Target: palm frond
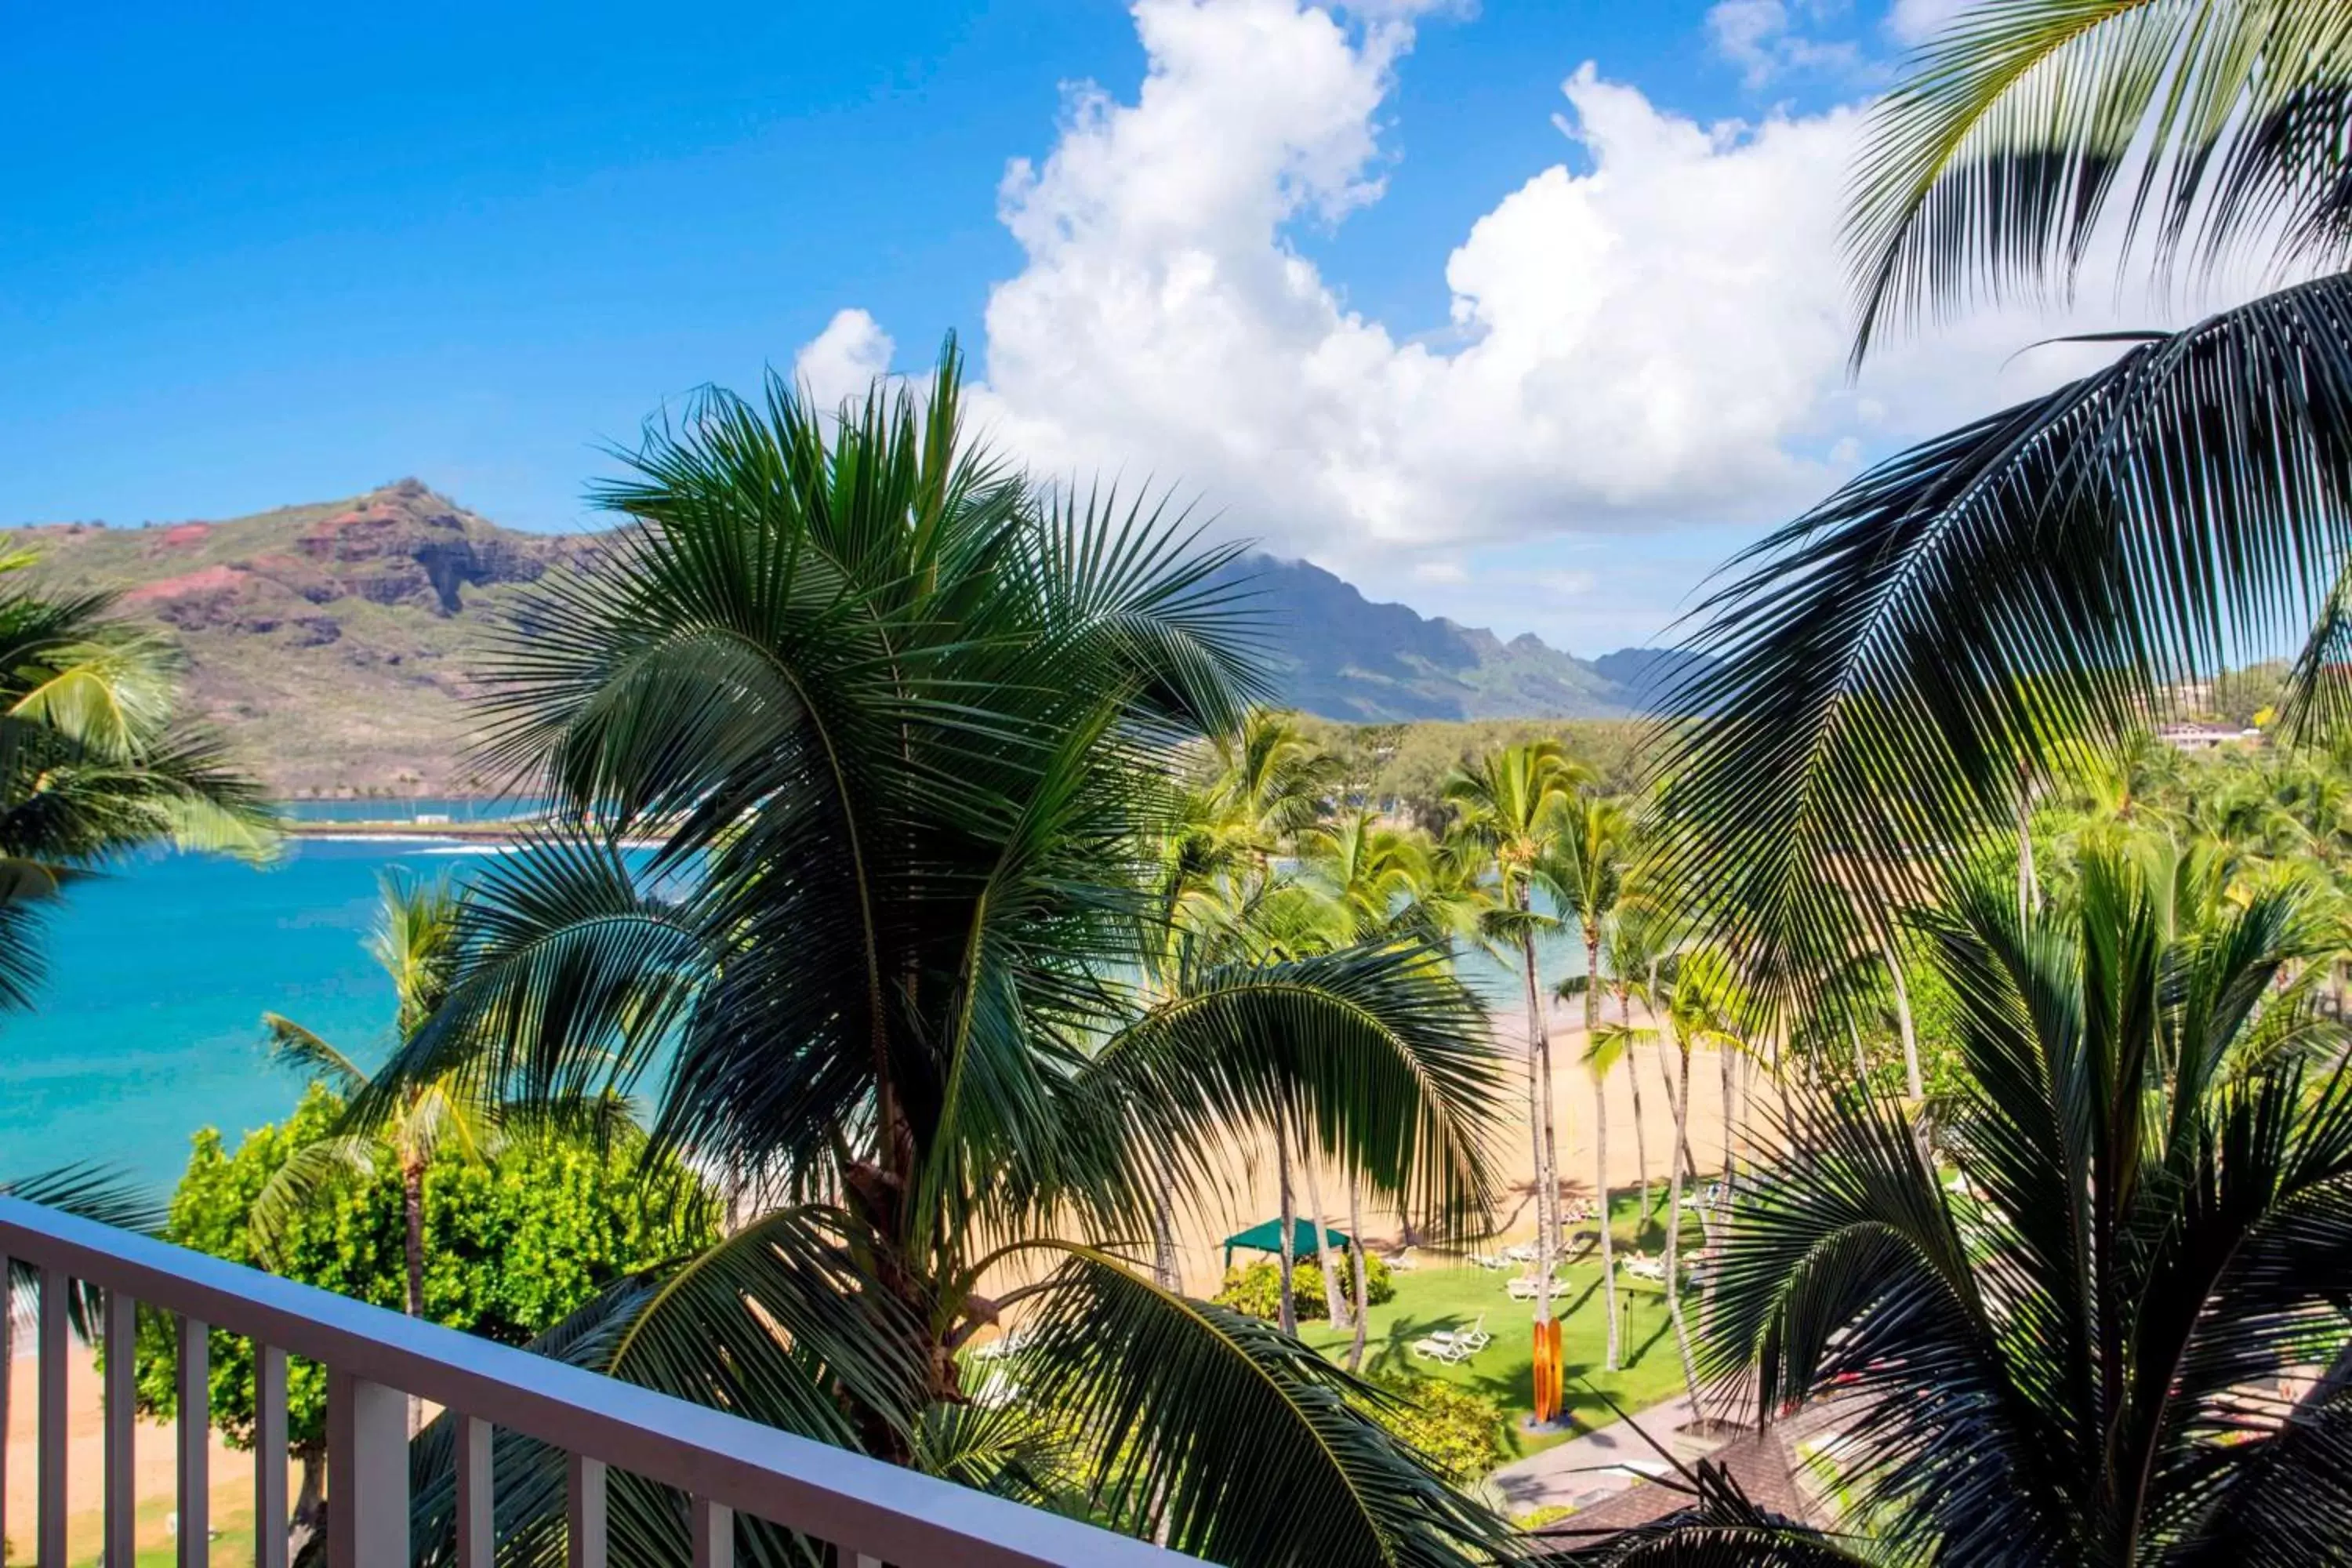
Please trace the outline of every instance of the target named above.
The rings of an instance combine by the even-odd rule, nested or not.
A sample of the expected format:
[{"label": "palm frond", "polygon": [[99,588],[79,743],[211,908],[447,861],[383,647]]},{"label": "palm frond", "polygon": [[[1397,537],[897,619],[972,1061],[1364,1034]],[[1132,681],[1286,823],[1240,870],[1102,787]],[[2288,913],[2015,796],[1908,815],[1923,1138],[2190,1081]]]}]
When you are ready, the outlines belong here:
[{"label": "palm frond", "polygon": [[1176,994],[1111,1040],[1088,1067],[1084,1087],[1111,1107],[1123,1107],[1139,1146],[1164,1151],[1198,1179],[1214,1174],[1200,1164],[1234,1124],[1272,1127],[1278,1111],[1379,1194],[1396,1200],[1441,1231],[1458,1231],[1489,1210],[1496,1179],[1490,1145],[1504,1070],[1481,1006],[1453,975],[1443,956],[1415,943],[1399,942],[1274,963],[1218,967],[1196,973]]},{"label": "palm frond", "polygon": [[2352,540],[2352,280],[2336,277],[2269,296],[2124,356],[2111,368],[1884,462],[1741,558],[1747,573],[1708,599],[1689,647],[1710,654],[1672,707],[1705,715],[1668,732],[1663,751],[1662,881],[1695,889],[1695,910],[1782,998],[1811,972],[1884,943],[1869,922],[1924,896],[1931,865],[2010,828],[2022,795],[2066,767],[2085,745],[2132,731],[2157,709],[2164,686],[2305,629]]},{"label": "palm frond", "polygon": [[1357,1407],[1386,1397],[1259,1321],[1160,1289],[1101,1251],[1069,1247],[1037,1310],[1035,1347],[1025,1368],[1031,1395],[1086,1434],[1092,1451],[1090,1490],[1102,1512],[1142,1529],[1157,1525],[1176,1549],[1240,1565],[1318,1562],[1439,1565],[1506,1554],[1506,1530],[1493,1515],[1455,1493]]},{"label": "palm frond", "polygon": [[2159,268],[2184,252],[2210,265],[2240,248],[2275,246],[2284,260],[2336,267],[2352,249],[2352,150],[2345,109],[2352,84],[2352,16],[2325,0],[1989,0],[1965,8],[1908,64],[1905,77],[1874,110],[1860,155],[1845,234],[1861,309],[1857,360],[1891,318],[1985,292],[2070,286],[2104,226],[2119,218],[2127,258],[2142,236]]}]

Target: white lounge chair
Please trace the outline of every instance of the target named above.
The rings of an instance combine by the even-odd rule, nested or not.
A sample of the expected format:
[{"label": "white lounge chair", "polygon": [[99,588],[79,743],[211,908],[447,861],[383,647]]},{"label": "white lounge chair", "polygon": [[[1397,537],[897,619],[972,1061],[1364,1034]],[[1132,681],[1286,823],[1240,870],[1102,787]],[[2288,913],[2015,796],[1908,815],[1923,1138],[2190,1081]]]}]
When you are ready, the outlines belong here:
[{"label": "white lounge chair", "polygon": [[1519,1243],[1503,1249],[1502,1258],[1512,1263],[1529,1263],[1537,1260],[1539,1250],[1536,1243]]},{"label": "white lounge chair", "polygon": [[980,1408],[990,1410],[1001,1409],[1018,1401],[1023,1392],[1022,1385],[1013,1380],[1003,1367],[992,1367],[979,1387],[970,1395],[971,1403]]},{"label": "white lounge chair", "polygon": [[1413,1356],[1455,1364],[1466,1360],[1491,1342],[1492,1337],[1483,1330],[1483,1314],[1470,1329],[1455,1331],[1438,1331],[1414,1342],[1410,1349]]},{"label": "white lounge chair", "polygon": [[[1541,1277],[1534,1274],[1523,1274],[1510,1279],[1506,1287],[1513,1300],[1534,1300],[1541,1294]],[[1568,1289],[1568,1280],[1556,1271],[1551,1279],[1551,1289],[1556,1295]]]},{"label": "white lounge chair", "polygon": [[973,1360],[989,1361],[1017,1355],[1028,1345],[1031,1336],[1025,1329],[1016,1329],[993,1339],[973,1346],[968,1353]]},{"label": "white lounge chair", "polygon": [[1501,1270],[1511,1266],[1509,1259],[1498,1255],[1470,1254],[1467,1260],[1475,1266],[1490,1270]]}]

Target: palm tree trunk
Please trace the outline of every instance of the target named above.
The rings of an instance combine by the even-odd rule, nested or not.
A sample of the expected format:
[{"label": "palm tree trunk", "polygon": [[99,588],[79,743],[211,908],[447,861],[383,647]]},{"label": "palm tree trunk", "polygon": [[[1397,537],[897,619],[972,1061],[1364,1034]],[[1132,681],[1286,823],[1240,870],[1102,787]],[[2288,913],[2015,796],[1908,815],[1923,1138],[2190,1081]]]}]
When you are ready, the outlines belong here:
[{"label": "palm tree trunk", "polygon": [[1906,1097],[1916,1103],[1925,1097],[1914,1019],[1907,991],[1907,984],[1899,955],[1890,939],[1884,946],[1884,955],[1891,978],[1904,1056]]},{"label": "palm tree trunk", "polygon": [[1155,1252],[1154,1269],[1156,1283],[1171,1293],[1181,1293],[1181,1268],[1172,1226],[1173,1183],[1164,1160],[1155,1160],[1155,1168],[1158,1180],[1154,1208]]},{"label": "palm tree trunk", "polygon": [[2017,815],[2018,849],[2018,894],[2021,928],[2030,921],[2037,889],[2030,826],[2032,803],[2031,783],[2021,764]]},{"label": "palm tree trunk", "polygon": [[1717,1045],[1722,1093],[1721,1120],[1723,1133],[1723,1159],[1721,1178],[1727,1201],[1736,1173],[1735,1159],[1737,1092],[1735,1087],[1735,1052],[1728,1042]]},{"label": "palm tree trunk", "polygon": [[[424,1229],[424,1163],[412,1159],[403,1163],[403,1184],[404,1219],[405,1314],[421,1319],[424,1315],[425,1237]],[[408,1400],[407,1421],[409,1437],[415,1438],[425,1426],[423,1398],[412,1395]]]},{"label": "palm tree trunk", "polygon": [[1293,1300],[1295,1264],[1293,1250],[1296,1209],[1290,1167],[1286,1117],[1278,1108],[1275,1118],[1278,1172],[1279,1209],[1278,1325],[1285,1335],[1296,1335],[1297,1321]]},{"label": "palm tree trunk", "polygon": [[1350,1257],[1354,1301],[1353,1332],[1348,1365],[1349,1373],[1360,1372],[1367,1344],[1369,1308],[1367,1268],[1365,1260],[1360,1205],[1360,1184],[1352,1173],[1349,1179],[1349,1205],[1350,1224]]},{"label": "palm tree trunk", "polygon": [[[1551,1114],[1548,1034],[1538,988],[1536,956],[1531,932],[1522,929],[1520,940],[1528,1034],[1529,1102],[1532,1155],[1535,1163],[1538,1282],[1535,1321],[1547,1322],[1551,1317],[1550,1279],[1552,1249],[1558,1238],[1552,1206],[1556,1190],[1552,1168],[1548,1160]],[[1522,885],[1516,902],[1522,914],[1528,910],[1528,891]]]},{"label": "palm tree trunk", "polygon": [[1328,1319],[1334,1330],[1347,1326],[1346,1302],[1336,1260],[1330,1256],[1328,1218],[1319,1188],[1317,1152],[1311,1147],[1302,1147],[1301,1152],[1311,1213],[1316,1229],[1316,1259],[1323,1282]]},{"label": "palm tree trunk", "polygon": [[1636,1237],[1638,1244],[1651,1215],[1651,1194],[1646,1152],[1646,1133],[1637,1057],[1632,1048],[1629,993],[1621,985],[1617,992],[1621,1005],[1621,1025],[1627,1032],[1624,1059],[1630,1085],[1635,1122],[1636,1152],[1640,1198],[1637,1213]]},{"label": "palm tree trunk", "polygon": [[[1605,1368],[1612,1372],[1619,1369],[1622,1347],[1613,1255],[1613,1226],[1607,1162],[1607,1119],[1605,1074],[1596,1070],[1591,1074],[1594,1091],[1595,1184],[1606,1318]],[[1587,928],[1586,1030],[1588,1052],[1591,1049],[1598,1027],[1600,999],[1597,982],[1599,936],[1596,929]]]},{"label": "palm tree trunk", "polygon": [[413,1160],[403,1163],[403,1181],[404,1231],[404,1310],[408,1316],[421,1318],[424,1314],[424,1276],[425,1261],[423,1184],[425,1170],[423,1163]]},{"label": "palm tree trunk", "polygon": [[[1663,1267],[1670,1318],[1681,1365],[1696,1416],[1699,1412],[1700,1390],[1688,1331],[1681,1307],[1678,1250],[1685,1173],[1689,1164],[1686,1158],[1670,1161],[1669,1192]],[[1677,1144],[1686,1150],[1690,1076],[1688,1046],[1675,1041],[1681,1067],[1679,1093],[1670,1087],[1671,1109]],[[1668,1020],[1664,1026],[1671,1034],[1673,1026]]]},{"label": "palm tree trunk", "polygon": [[325,1526],[322,1482],[324,1454],[324,1442],[289,1444],[288,1452],[297,1465],[298,1481],[289,1531],[287,1563],[297,1563],[323,1558],[323,1552],[313,1556],[310,1547],[323,1536]]},{"label": "palm tree trunk", "polygon": [[[1677,1095],[1676,1078],[1673,1064],[1675,1047],[1668,1037],[1673,1033],[1671,1021],[1661,1015],[1661,1036],[1657,1047],[1660,1072],[1668,1098],[1670,1119],[1674,1117]],[[1675,1124],[1669,1152],[1669,1175],[1679,1170],[1688,1181],[1696,1182],[1697,1174],[1688,1143],[1686,1125],[1677,1120]]]}]

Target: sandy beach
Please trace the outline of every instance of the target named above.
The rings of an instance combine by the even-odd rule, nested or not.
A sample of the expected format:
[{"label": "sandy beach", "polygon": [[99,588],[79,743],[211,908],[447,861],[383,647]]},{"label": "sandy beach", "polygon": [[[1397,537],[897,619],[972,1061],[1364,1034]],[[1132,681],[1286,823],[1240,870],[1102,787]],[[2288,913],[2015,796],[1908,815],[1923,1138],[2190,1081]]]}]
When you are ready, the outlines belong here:
[{"label": "sandy beach", "polygon": [[[1637,1124],[1633,1087],[1622,1063],[1605,1085],[1611,1186],[1622,1192],[1638,1182],[1645,1166],[1650,1180],[1663,1189],[1672,1140],[1672,1110],[1654,1046],[1645,1043],[1634,1048],[1642,1103]],[[1553,1100],[1559,1177],[1570,1200],[1591,1197],[1594,1187],[1595,1085],[1585,1066],[1582,1004],[1554,1005],[1547,1016],[1553,1066]],[[1534,1158],[1527,1115],[1524,1012],[1496,1014],[1496,1038],[1512,1064],[1497,1110],[1496,1166],[1502,1181],[1495,1232],[1474,1250],[1534,1237]],[[1233,1192],[1206,1213],[1180,1216],[1179,1245],[1185,1289],[1195,1294],[1213,1293],[1223,1269],[1223,1238],[1278,1213],[1278,1184],[1271,1147],[1237,1152]],[[1723,1149],[1722,1080],[1719,1059],[1714,1052],[1694,1051],[1690,1128],[1691,1152],[1703,1180],[1721,1168]],[[1402,1244],[1402,1226],[1393,1210],[1367,1206],[1362,1225],[1369,1243],[1383,1252]],[[1329,1225],[1347,1228],[1347,1193],[1335,1170],[1319,1173]],[[1303,1219],[1309,1203],[1303,1173],[1296,1177],[1296,1198]]]},{"label": "sandy beach", "polygon": [[[96,1562],[101,1550],[103,1483],[102,1411],[100,1379],[90,1352],[77,1343],[68,1364],[68,1555],[75,1563]],[[35,1546],[36,1504],[37,1359],[21,1353],[9,1364],[5,1533],[10,1544],[7,1563],[30,1563]],[[169,1525],[176,1506],[176,1434],[172,1425],[141,1422],[133,1445],[139,1511],[137,1543],[142,1552],[167,1546],[173,1540]],[[215,1530],[226,1533],[246,1530],[251,1521],[255,1457],[234,1451],[215,1433],[210,1447],[211,1507]],[[216,1537],[214,1545],[223,1563],[237,1560],[221,1549],[228,1543]]]}]

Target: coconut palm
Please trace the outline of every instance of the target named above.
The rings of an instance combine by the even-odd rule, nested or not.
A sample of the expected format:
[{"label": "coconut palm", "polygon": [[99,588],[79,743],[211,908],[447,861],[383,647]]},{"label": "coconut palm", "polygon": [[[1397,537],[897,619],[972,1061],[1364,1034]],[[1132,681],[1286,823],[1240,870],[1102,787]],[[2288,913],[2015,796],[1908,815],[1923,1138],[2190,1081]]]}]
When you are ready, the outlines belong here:
[{"label": "coconut palm", "polygon": [[1430,852],[1423,835],[1384,824],[1370,808],[1359,808],[1306,828],[1297,836],[1296,847],[1307,875],[1341,906],[1358,938],[1370,939],[1401,931],[1416,900],[1430,884]]},{"label": "coconut palm", "polygon": [[[1305,868],[1344,917],[1351,941],[1399,940],[1416,929],[1416,902],[1431,884],[1431,858],[1423,835],[1383,825],[1370,808],[1360,807],[1332,821],[1301,830],[1296,842]],[[1349,1365],[1351,1371],[1360,1369],[1368,1337],[1367,1291],[1360,1184],[1351,1173],[1347,1184],[1355,1307]]]},{"label": "coconut palm", "polygon": [[1548,893],[1563,916],[1577,921],[1586,951],[1585,971],[1575,988],[1560,987],[1561,996],[1582,994],[1587,1037],[1584,1060],[1593,1079],[1595,1182],[1606,1321],[1605,1365],[1611,1372],[1619,1369],[1622,1352],[1607,1161],[1606,1073],[1621,1058],[1630,1066],[1633,1058],[1621,1047],[1602,1046],[1600,1014],[1603,939],[1622,899],[1634,852],[1633,814],[1624,804],[1582,788],[1563,797],[1559,826],[1544,855],[1535,863],[1531,879]]},{"label": "coconut palm", "polygon": [[0,1008],[30,1007],[43,971],[39,937],[44,913],[68,886],[142,847],[156,845],[259,858],[270,849],[273,823],[257,784],[234,770],[217,739],[184,716],[178,693],[182,662],[172,645],[110,618],[110,595],[58,593],[34,584],[27,574],[38,557],[0,539]]},{"label": "coconut palm", "polygon": [[1496,884],[1496,904],[1482,917],[1485,931],[1513,947],[1521,969],[1526,1025],[1529,1126],[1536,1189],[1538,1288],[1536,1319],[1539,1325],[1549,1321],[1551,1258],[1559,1242],[1558,1186],[1549,1045],[1536,948],[1537,935],[1557,922],[1534,906],[1535,868],[1552,850],[1560,832],[1565,802],[1590,779],[1587,771],[1569,759],[1557,742],[1544,741],[1503,749],[1455,769],[1444,782],[1444,795],[1456,814],[1455,830],[1463,842],[1479,847]]},{"label": "coconut palm", "polygon": [[[275,1013],[263,1014],[263,1027],[275,1059],[325,1083],[348,1104],[365,1105],[366,1114],[340,1123],[334,1134],[295,1151],[256,1198],[248,1217],[257,1257],[272,1258],[289,1217],[315,1200],[321,1187],[352,1174],[366,1175],[387,1166],[401,1175],[404,1229],[404,1312],[424,1315],[425,1209],[425,1177],[430,1166],[445,1154],[478,1160],[492,1152],[499,1131],[494,1107],[483,1099],[478,1084],[455,1074],[402,1085],[395,1092],[370,1097],[371,1075],[349,1055],[309,1028]],[[448,994],[462,900],[446,881],[420,881],[391,870],[380,879],[380,912],[367,948],[393,983],[395,1042],[412,1039],[435,1016]]]},{"label": "coconut palm", "polygon": [[[1904,1109],[1873,1097],[1806,1093],[1793,1101],[1783,1158],[1764,1171],[1731,1222],[1709,1327],[1711,1369],[1748,1378],[1759,1420],[1834,1389],[1848,1412],[1835,1452],[1849,1530],[1892,1561],[2020,1564],[2305,1563],[2339,1560],[2352,1526],[2342,1461],[2352,1429],[2352,1322],[2342,1310],[2345,1260],[2352,1252],[2352,1095],[2337,1032],[2273,983],[2310,953],[2315,934],[2298,890],[2273,889],[2181,935],[2167,931],[2161,902],[2127,862],[2096,855],[2083,868],[2079,907],[2020,917],[1998,879],[1974,882],[1925,919],[1937,966],[1964,1004],[1957,1035],[1972,1073],[1945,1116],[1956,1184],[1922,1153]],[[1678,1551],[1669,1529],[1629,1562],[1713,1562],[1705,1535]]]},{"label": "coconut palm", "polygon": [[[964,436],[953,347],[921,392],[886,384],[830,418],[773,380],[759,403],[708,393],[676,425],[654,427],[602,503],[635,520],[583,573],[543,579],[499,654],[491,761],[554,796],[562,829],[485,870],[472,890],[459,977],[441,1012],[368,1091],[378,1099],[462,1068],[524,1106],[583,1088],[649,1089],[656,1146],[756,1174],[757,1215],[716,1247],[601,1300],[566,1342],[587,1364],[824,1440],[915,1464],[966,1397],[959,1352],[976,1333],[1020,1319],[1023,1402],[1070,1441],[1070,1492],[1098,1518],[1223,1562],[1289,1563],[1303,1541],[1334,1562],[1444,1563],[1496,1528],[1360,1411],[1365,1387],[1274,1328],[1162,1289],[1124,1256],[1171,1178],[1188,1205],[1223,1193],[1239,1149],[1281,1124],[1423,1222],[1457,1230],[1491,1204],[1488,1100],[1500,1071],[1480,1007],[1425,945],[1389,942],[1293,957],[1225,942],[1176,942],[1162,984],[1133,980],[1164,949],[1163,844],[1184,822],[1180,773],[1212,737],[1234,733],[1257,685],[1247,612],[1222,575],[1234,552],[1197,550],[1179,517],[1105,496],[1038,491]],[[615,1480],[616,1557],[681,1561],[687,1521],[675,1499]],[[780,1559],[785,1539],[739,1522],[743,1553]]]},{"label": "coconut palm", "polygon": [[1779,997],[1802,987],[1817,966],[1884,939],[1889,909],[1923,898],[1947,851],[2013,826],[2017,803],[2089,745],[2135,731],[2182,681],[2309,634],[2289,710],[2324,729],[2352,661],[2352,595],[2330,592],[2352,550],[2352,10],[2332,0],[1990,0],[1960,10],[1878,106],[1863,140],[1847,230],[1858,302],[1857,359],[1917,314],[1992,293],[2063,293],[2113,236],[2133,277],[2242,259],[2314,276],[2180,330],[2128,341],[2108,367],[1883,461],[1739,559],[1737,577],[1704,605],[1695,647],[1712,655],[1668,710],[1707,715],[1680,732],[1664,764],[1675,781],[1671,855],[1706,888],[1716,923]]},{"label": "coconut palm", "polygon": [[1261,883],[1270,877],[1275,858],[1290,852],[1296,836],[1320,819],[1340,781],[1344,764],[1308,740],[1292,712],[1253,705],[1230,731],[1213,736],[1214,769],[1204,795],[1208,816],[1225,852],[1244,861]]},{"label": "coconut palm", "polygon": [[[1718,949],[1683,947],[1672,942],[1670,922],[1636,906],[1629,909],[1629,958],[1637,941],[1647,961],[1629,972],[1625,984],[1654,1022],[1645,1029],[1626,1023],[1601,1027],[1603,1048],[1630,1056],[1644,1040],[1656,1045],[1667,1079],[1675,1144],[1669,1154],[1666,1216],[1662,1261],[1670,1321],[1686,1384],[1695,1404],[1703,1394],[1692,1336],[1683,1306],[1680,1245],[1685,1183],[1696,1175],[1689,1147],[1692,1052],[1704,1047],[1723,1055],[1743,1048],[1735,1028],[1750,1005],[1736,971]],[[1713,1225],[1709,1211],[1701,1209],[1702,1222]]]}]

